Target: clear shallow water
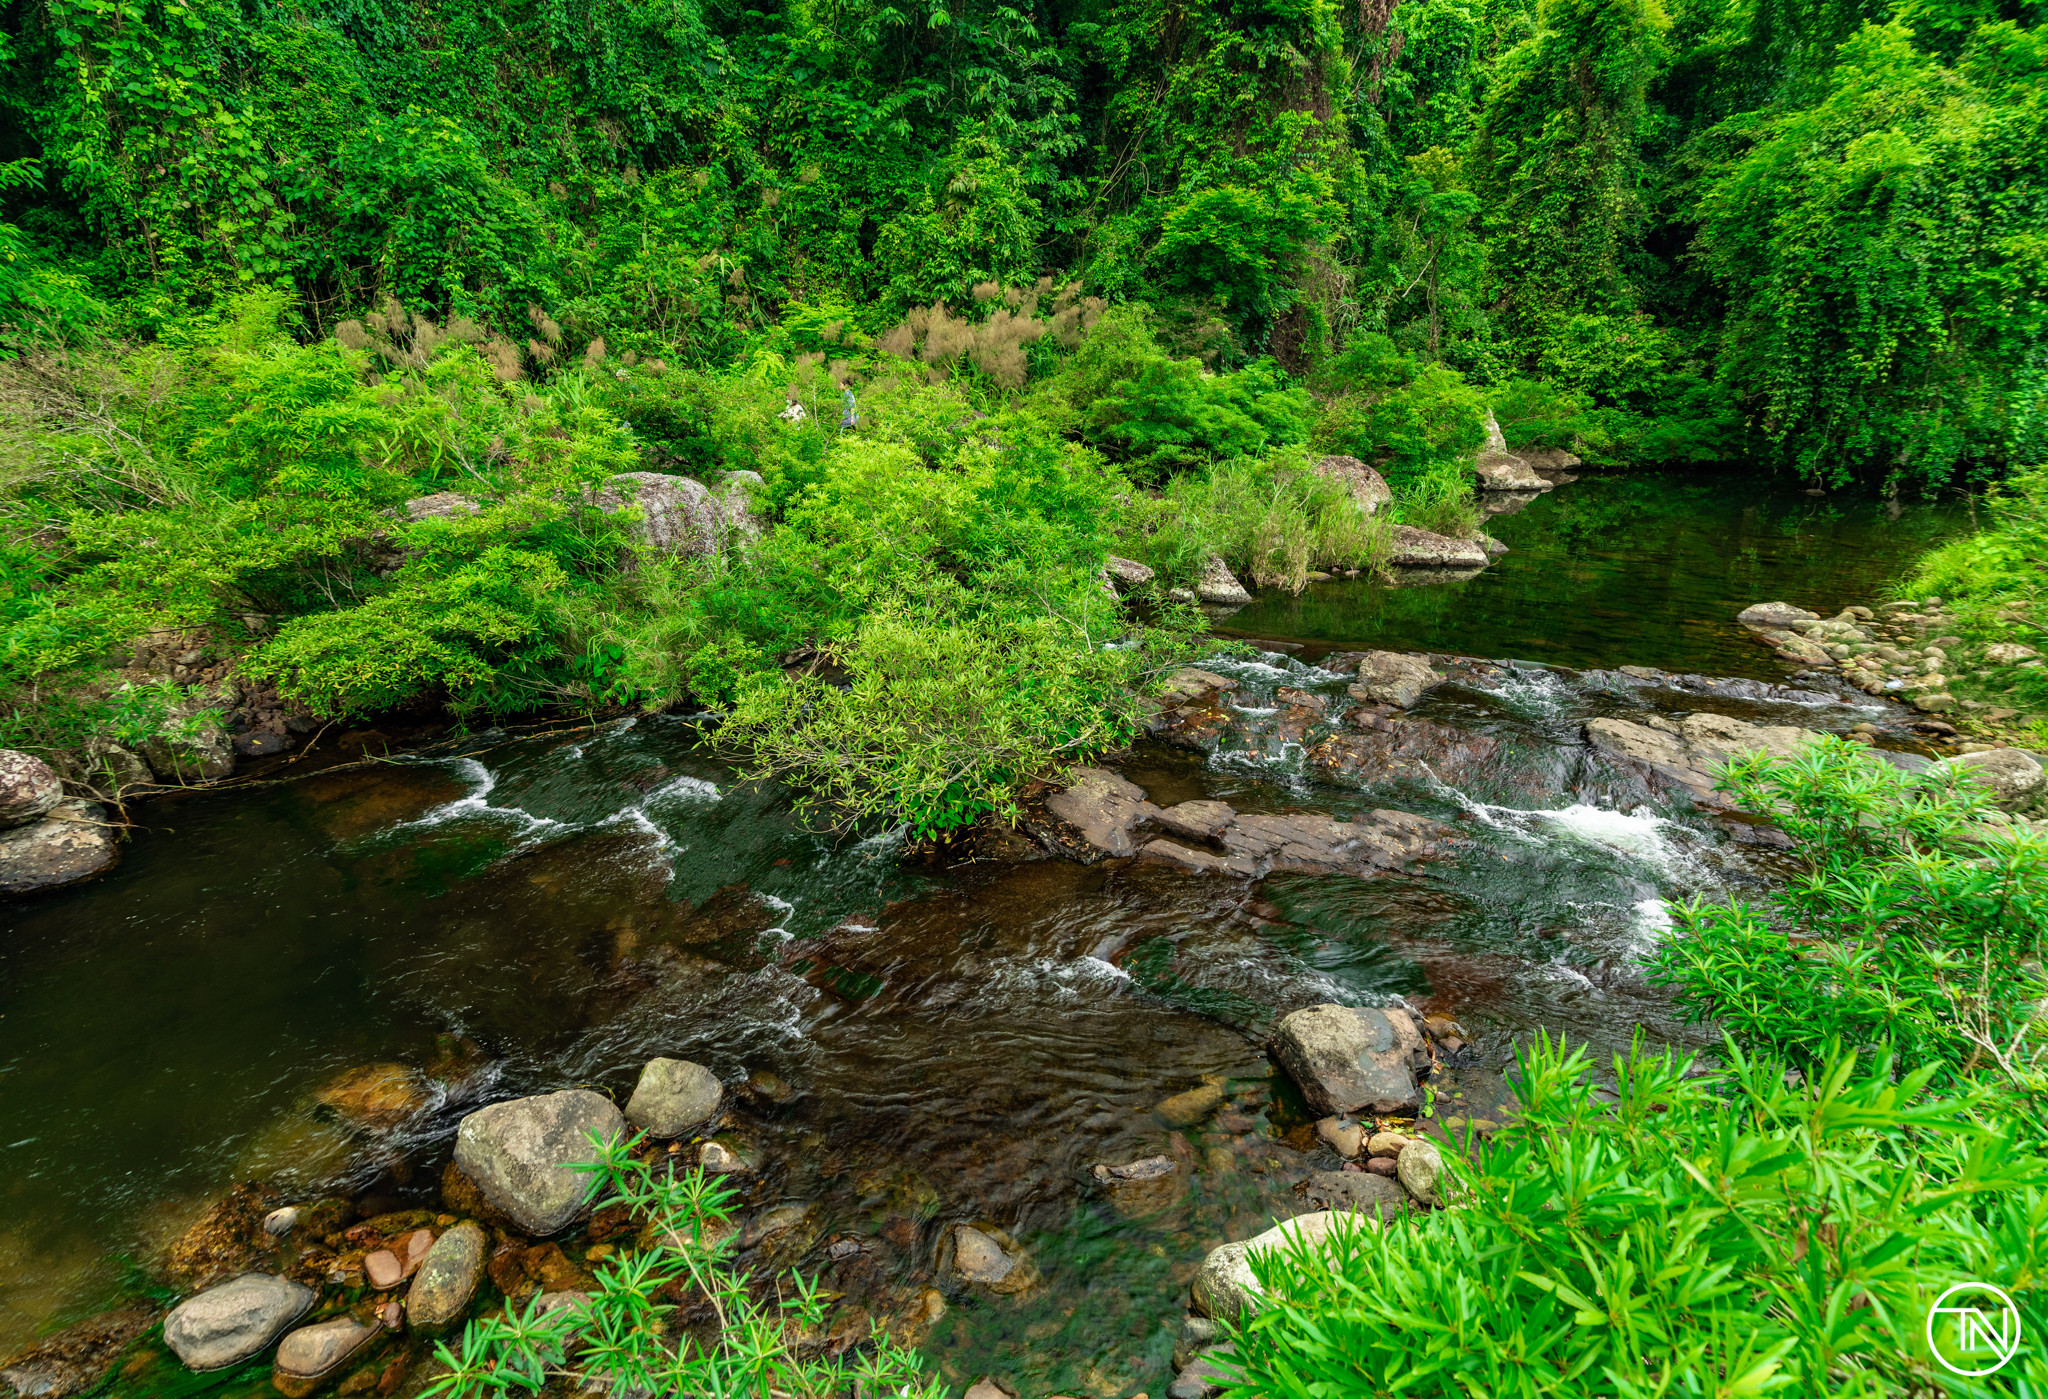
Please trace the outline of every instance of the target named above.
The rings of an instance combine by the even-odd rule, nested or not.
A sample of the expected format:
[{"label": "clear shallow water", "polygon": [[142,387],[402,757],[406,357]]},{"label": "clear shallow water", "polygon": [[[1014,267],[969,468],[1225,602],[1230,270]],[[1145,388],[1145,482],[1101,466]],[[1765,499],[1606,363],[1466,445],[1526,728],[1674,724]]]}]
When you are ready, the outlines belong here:
[{"label": "clear shallow water", "polygon": [[1793,488],[1680,474],[1586,475],[1486,524],[1511,551],[1467,583],[1400,587],[1353,580],[1311,585],[1299,598],[1270,592],[1220,624],[1225,634],[1525,659],[1578,667],[1640,665],[1685,672],[1775,678],[1778,663],[1733,621],[1736,612],[1756,601],[1785,600],[1830,615],[1844,606],[1879,601],[1909,574],[1918,554],[1964,526],[1964,511],[1954,504],[1918,502],[1891,507],[1879,500],[1843,496],[1811,497]]},{"label": "clear shallow water", "polygon": [[[1318,1152],[1305,1112],[1259,1051],[1264,1026],[1299,1004],[1406,996],[1464,1020],[1481,1052],[1443,1087],[1447,1110],[1496,1111],[1510,1045],[1537,1025],[1615,1047],[1641,1026],[1658,1039],[1687,1040],[1636,970],[1674,896],[1754,886],[1769,873],[1720,829],[1601,766],[1577,738],[1587,716],[1710,706],[1840,730],[1884,711],[1838,704],[1735,705],[1526,666],[1434,692],[1419,713],[1501,743],[1494,760],[1454,785],[1425,772],[1359,790],[1312,780],[1296,743],[1243,737],[1209,760],[1147,743],[1118,766],[1162,803],[1215,795],[1246,811],[1407,809],[1449,821],[1463,837],[1449,857],[1414,874],[1365,881],[1285,875],[1252,887],[1147,866],[971,865],[946,872],[907,860],[890,836],[835,843],[797,828],[780,793],[739,787],[682,719],[639,720],[575,734],[477,741],[465,752],[145,808],[151,825],[108,879],[7,908],[0,986],[0,1352],[48,1321],[96,1310],[132,1284],[130,1271],[230,1181],[278,1177],[295,1195],[339,1188],[374,1208],[430,1198],[457,1119],[483,1100],[585,1083],[624,1097],[651,1054],[698,1058],[729,1081],[772,1070],[795,1096],[744,1110],[735,1129],[765,1162],[744,1200],[749,1215],[793,1200],[817,1205],[797,1259],[874,1317],[901,1315],[927,1282],[939,1232],[956,1219],[991,1222],[1028,1243],[1048,1285],[1014,1302],[957,1300],[928,1349],[955,1382],[997,1373],[1027,1394],[1159,1392],[1188,1280],[1205,1249],[1298,1208],[1293,1183],[1336,1160]],[[315,1092],[337,1072],[372,1062],[445,1065],[429,1107],[400,1127],[350,1134],[317,1107]],[[1087,1169],[1164,1151],[1194,1164],[1191,1197],[1159,1220],[1121,1221],[1093,1191]],[[1336,676],[1271,653],[1258,662],[1225,662],[1247,712],[1274,709],[1283,684],[1342,696]],[[1175,1131],[1152,1106],[1207,1079],[1230,1091],[1223,1116]],[[824,1255],[836,1235],[863,1242],[852,1263]]]}]

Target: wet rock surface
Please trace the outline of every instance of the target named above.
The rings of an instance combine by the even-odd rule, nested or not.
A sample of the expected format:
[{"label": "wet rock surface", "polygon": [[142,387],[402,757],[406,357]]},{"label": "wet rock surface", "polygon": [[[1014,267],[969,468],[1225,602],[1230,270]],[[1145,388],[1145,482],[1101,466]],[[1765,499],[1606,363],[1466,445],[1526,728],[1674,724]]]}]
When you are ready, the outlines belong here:
[{"label": "wet rock surface", "polygon": [[1373,1114],[1411,1114],[1420,1106],[1417,1068],[1429,1059],[1422,1036],[1406,1009],[1353,1007],[1325,1004],[1298,1010],[1280,1020],[1272,1036],[1271,1053],[1295,1081],[1312,1110],[1322,1116]]},{"label": "wet rock surface", "polygon": [[316,1294],[309,1288],[281,1277],[261,1274],[248,1274],[188,1298],[173,1309],[164,1322],[164,1341],[188,1368],[200,1371],[221,1369],[247,1360],[261,1352],[312,1305]]},{"label": "wet rock surface", "polygon": [[718,1112],[724,1091],[716,1075],[702,1065],[683,1060],[658,1057],[645,1065],[624,1113],[628,1123],[658,1138],[679,1137],[706,1123]]},{"label": "wet rock surface", "polygon": [[1389,564],[1397,568],[1482,569],[1491,561],[1483,546],[1474,541],[1455,539],[1410,526],[1394,526]]},{"label": "wet rock surface", "polygon": [[93,1392],[101,1385],[127,1346],[153,1326],[159,1313],[151,1306],[133,1306],[105,1313],[61,1330],[0,1364],[0,1384],[9,1385],[18,1399],[69,1399]]},{"label": "wet rock surface", "polygon": [[1718,714],[1695,713],[1676,721],[1653,717],[1642,723],[1604,718],[1589,721],[1585,729],[1587,740],[1605,755],[1637,765],[1704,805],[1727,806],[1730,799],[1714,790],[1718,770],[1734,757],[1759,754],[1780,758],[1794,757],[1822,736],[1813,730],[1789,725],[1760,725]]},{"label": "wet rock surface", "polygon": [[567,1090],[494,1104],[464,1118],[456,1136],[454,1163],[488,1201],[533,1236],[544,1237],[562,1230],[583,1212],[592,1191],[592,1177],[571,1167],[597,1159],[590,1132],[609,1138],[622,1134],[625,1123],[618,1109],[601,1095],[585,1090]]},{"label": "wet rock surface", "polygon": [[104,807],[71,797],[56,801],[41,819],[0,832],[0,895],[21,895],[75,883],[106,871],[117,860],[118,850]]}]

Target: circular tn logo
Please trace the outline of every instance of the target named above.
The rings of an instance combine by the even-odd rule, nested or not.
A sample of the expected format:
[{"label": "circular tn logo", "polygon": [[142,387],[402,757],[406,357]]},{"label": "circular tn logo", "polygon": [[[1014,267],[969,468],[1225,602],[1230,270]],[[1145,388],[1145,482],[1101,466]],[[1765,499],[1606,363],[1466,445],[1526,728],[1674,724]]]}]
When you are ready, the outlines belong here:
[{"label": "circular tn logo", "polygon": [[2021,1337],[2020,1314],[2010,1297],[1998,1287],[1979,1283],[1961,1283],[1947,1289],[1935,1301],[1927,1316],[1925,1334],[1929,1349],[1939,1364],[1956,1375],[1967,1377],[1987,1376],[2001,1369],[2016,1355]]}]

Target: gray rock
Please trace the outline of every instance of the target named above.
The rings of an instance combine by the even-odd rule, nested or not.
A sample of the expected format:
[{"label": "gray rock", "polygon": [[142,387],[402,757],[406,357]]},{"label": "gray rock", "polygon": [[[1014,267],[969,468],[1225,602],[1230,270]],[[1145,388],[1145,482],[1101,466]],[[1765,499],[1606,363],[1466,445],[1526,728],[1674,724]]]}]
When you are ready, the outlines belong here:
[{"label": "gray rock", "polygon": [[1197,1355],[1181,1368],[1167,1389],[1168,1399],[1217,1399],[1224,1391],[1224,1385],[1234,1379],[1216,1361],[1231,1354],[1231,1346],[1219,1345]]},{"label": "gray rock", "polygon": [[455,492],[441,492],[408,500],[401,506],[409,522],[416,523],[430,519],[448,519],[472,516],[478,513],[479,507],[471,497]]},{"label": "gray rock", "polygon": [[718,1078],[708,1069],[692,1062],[668,1058],[655,1058],[646,1064],[625,1110],[626,1121],[659,1139],[680,1137],[711,1119],[721,1106],[723,1090]]},{"label": "gray rock", "polygon": [[563,1091],[497,1103],[465,1116],[458,1127],[454,1162],[489,1202],[529,1234],[541,1238],[559,1232],[582,1213],[597,1185],[595,1177],[570,1167],[599,1159],[589,1133],[615,1140],[625,1129],[621,1113],[607,1098],[587,1090]]},{"label": "gray rock", "polygon": [[0,895],[28,893],[72,883],[102,872],[116,862],[117,848],[112,832],[103,825],[105,814],[100,806],[77,799],[62,799],[41,821],[0,832]]},{"label": "gray rock", "polygon": [[1211,606],[1234,607],[1248,605],[1252,600],[1252,595],[1242,585],[1221,557],[1212,554],[1205,560],[1202,572],[1194,586],[1194,591],[1200,602]]},{"label": "gray rock", "polygon": [[1928,770],[1956,780],[1968,779],[1988,790],[1996,806],[2007,811],[2022,810],[2041,794],[2047,778],[2040,763],[2023,751],[2007,748],[1965,754],[1933,762]]},{"label": "gray rock", "polygon": [[689,478],[650,472],[633,472],[613,476],[592,496],[593,506],[607,515],[631,511],[630,532],[643,550],[656,557],[699,557],[717,552],[718,531],[723,519],[722,508],[705,486]]},{"label": "gray rock", "polygon": [[[345,1315],[294,1330],[279,1343],[274,1371],[287,1393],[307,1393],[314,1384],[341,1368],[383,1333],[384,1328]],[[311,1382],[303,1386],[291,1385],[291,1381]]]},{"label": "gray rock", "polygon": [[57,773],[40,758],[15,750],[0,750],[0,829],[20,827],[41,820],[56,806],[63,796],[62,783]]},{"label": "gray rock", "polygon": [[140,743],[137,750],[161,783],[215,782],[232,774],[238,759],[229,734],[221,725],[217,716],[233,710],[242,699],[241,690],[232,680],[221,680],[208,685],[194,685],[167,711],[160,733]]},{"label": "gray rock", "polygon": [[1037,1271],[1010,1237],[991,1226],[958,1224],[949,1232],[942,1258],[942,1272],[947,1272],[958,1282],[997,1295],[1015,1295],[1029,1290],[1039,1281]]},{"label": "gray rock", "polygon": [[406,1299],[407,1322],[413,1330],[432,1334],[443,1330],[463,1315],[472,1301],[483,1272],[487,1239],[483,1229],[477,1223],[465,1221],[444,1232],[432,1245],[413,1280]]},{"label": "gray rock", "polygon": [[1194,667],[1184,667],[1165,679],[1161,698],[1177,701],[1195,700],[1216,692],[1237,688],[1236,680]]},{"label": "gray rock", "polygon": [[1410,1142],[1396,1157],[1397,1176],[1401,1186],[1417,1201],[1435,1208],[1443,1203],[1438,1189],[1444,1167],[1438,1147],[1426,1140],[1418,1139]]},{"label": "gray rock", "polygon": [[753,508],[755,493],[765,489],[765,481],[759,473],[749,470],[726,471],[720,478],[716,501],[720,522],[736,536],[747,539],[758,538],[767,528],[766,523]]},{"label": "gray rock", "polygon": [[1483,569],[1490,561],[1484,548],[1476,542],[1454,539],[1410,526],[1398,525],[1392,530],[1392,548],[1388,561],[1390,565],[1399,568]]},{"label": "gray rock", "polygon": [[1407,1193],[1393,1180],[1377,1174],[1357,1171],[1318,1171],[1312,1173],[1303,1186],[1303,1198],[1313,1209],[1340,1212],[1347,1211],[1370,1215],[1382,1221],[1393,1221],[1414,1208]]},{"label": "gray rock", "polygon": [[1139,562],[1112,555],[1105,560],[1105,571],[1119,591],[1128,591],[1153,582],[1156,576],[1154,569]]},{"label": "gray rock", "polygon": [[170,1313],[164,1324],[164,1341],[186,1366],[196,1371],[208,1371],[238,1364],[261,1352],[312,1305],[316,1294],[310,1289],[285,1278],[262,1274],[247,1274],[188,1298]]},{"label": "gray rock", "polygon": [[1233,813],[1214,837],[1224,846],[1221,854],[1163,838],[1149,841],[1138,853],[1143,861],[1175,864],[1192,871],[1252,879],[1274,872],[1346,874],[1362,878],[1402,868],[1434,853],[1451,831],[1440,823],[1404,812],[1377,810],[1347,822],[1316,812],[1267,815]]},{"label": "gray rock", "polygon": [[1206,1256],[1190,1287],[1194,1308],[1200,1315],[1217,1320],[1236,1320],[1261,1305],[1265,1296],[1250,1263],[1251,1254],[1303,1244],[1316,1248],[1330,1248],[1345,1231],[1377,1226],[1374,1216],[1324,1211],[1301,1215],[1278,1224],[1251,1239],[1219,1246]]},{"label": "gray rock", "polygon": [[1084,767],[1074,769],[1070,786],[1046,800],[1047,811],[1076,830],[1098,859],[1104,856],[1119,857],[1133,855],[1137,848],[1132,838],[1132,829],[1158,812],[1158,808],[1146,799],[1143,790],[1115,773],[1105,769]]},{"label": "gray rock", "polygon": [[1726,806],[1729,799],[1713,790],[1717,772],[1734,756],[1761,753],[1780,758],[1793,757],[1824,736],[1814,731],[1793,726],[1758,725],[1723,715],[1702,712],[1689,715],[1680,721],[1654,720],[1644,723],[1605,718],[1590,720],[1585,727],[1586,738],[1595,748],[1609,756],[1634,765],[1687,792],[1701,805]]},{"label": "gray rock", "polygon": [[1359,682],[1348,689],[1351,697],[1365,702],[1388,703],[1404,709],[1413,707],[1427,690],[1443,682],[1445,678],[1424,657],[1383,651],[1369,651],[1361,658],[1358,668]]},{"label": "gray rock", "polygon": [[1235,821],[1237,813],[1224,802],[1199,798],[1159,810],[1151,818],[1152,824],[1176,836],[1199,842],[1220,841],[1228,827]]},{"label": "gray rock", "polygon": [[1474,473],[1478,490],[1490,492],[1534,493],[1550,489],[1552,484],[1537,473],[1524,458],[1509,451],[1493,414],[1489,411],[1486,422],[1487,439],[1475,456]]},{"label": "gray rock", "polygon": [[1535,448],[1523,447],[1516,452],[1529,467],[1538,472],[1566,471],[1584,464],[1581,459],[1571,452],[1562,449],[1539,447]]},{"label": "gray rock", "polygon": [[1424,1040],[1407,1010],[1352,1007],[1324,1004],[1293,1012],[1280,1020],[1272,1033],[1271,1053],[1298,1085],[1310,1107],[1320,1116],[1367,1113],[1406,1114],[1417,1110],[1420,1101],[1414,1068],[1420,1055],[1426,1063]]},{"label": "gray rock", "polygon": [[1376,470],[1359,459],[1348,455],[1332,455],[1319,458],[1313,465],[1318,475],[1343,483],[1353,501],[1368,515],[1374,514],[1378,508],[1391,502],[1392,493],[1384,479]]},{"label": "gray rock", "polygon": [[1817,614],[1781,601],[1754,604],[1738,613],[1736,619],[1739,624],[1752,629],[1767,628],[1794,630],[1800,624],[1819,620]]},{"label": "gray rock", "polygon": [[1172,1358],[1173,1369],[1178,1372],[1184,1369],[1203,1351],[1216,1344],[1222,1337],[1222,1327],[1214,1320],[1205,1316],[1189,1315],[1184,1318],[1177,1336]]}]

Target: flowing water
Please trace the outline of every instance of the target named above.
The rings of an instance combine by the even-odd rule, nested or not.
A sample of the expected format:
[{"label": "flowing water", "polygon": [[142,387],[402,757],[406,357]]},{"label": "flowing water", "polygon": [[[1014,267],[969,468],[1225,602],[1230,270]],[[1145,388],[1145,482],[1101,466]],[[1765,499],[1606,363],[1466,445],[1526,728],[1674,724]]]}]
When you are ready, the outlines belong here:
[{"label": "flowing water", "polygon": [[[1445,1118],[1499,1116],[1513,1044],[1538,1026],[1610,1048],[1636,1034],[1693,1043],[1636,965],[1666,924],[1665,900],[1758,887],[1773,871],[1724,829],[1601,764],[1578,738],[1587,717],[1707,708],[1834,730],[1898,714],[1861,698],[1710,690],[1525,664],[1467,670],[1417,712],[1501,744],[1486,768],[1452,785],[1426,769],[1374,787],[1329,786],[1306,775],[1301,744],[1254,731],[1206,758],[1146,742],[1117,766],[1161,804],[1208,795],[1249,811],[1405,809],[1451,822],[1460,837],[1437,863],[1368,881],[1291,875],[1248,885],[1144,864],[938,864],[908,857],[897,835],[833,841],[797,826],[784,793],[740,785],[681,716],[525,735],[488,734],[388,763],[153,805],[119,868],[96,883],[6,907],[0,966],[0,1350],[141,1286],[144,1262],[231,1181],[270,1178],[295,1197],[341,1189],[367,1212],[433,1199],[456,1120],[482,1101],[583,1083],[624,1098],[650,1055],[698,1059],[743,1092],[732,1140],[761,1161],[743,1200],[749,1216],[793,1201],[813,1208],[759,1257],[806,1268],[876,1318],[914,1311],[945,1225],[982,1220],[1025,1244],[1047,1285],[1014,1301],[957,1298],[925,1348],[955,1383],[994,1373],[1026,1395],[1160,1393],[1189,1278],[1206,1249],[1300,1207],[1293,1186],[1331,1158],[1259,1038],[1278,1013],[1323,1001],[1409,1001],[1462,1019],[1474,1048],[1440,1087]],[[1766,595],[1828,606],[1876,597],[1950,514],[1745,498],[1743,489],[1585,480],[1496,523],[1515,552],[1481,580],[1431,593],[1348,584],[1254,604],[1228,625],[1266,637],[1770,676],[1725,619]],[[427,1105],[397,1126],[350,1130],[316,1096],[340,1072],[386,1061],[426,1070],[436,1087]],[[1192,1193],[1162,1217],[1122,1220],[1093,1189],[1088,1168],[1164,1152],[1191,1166]],[[1297,657],[1273,652],[1221,664],[1245,714],[1270,713],[1282,685],[1341,697],[1343,680]],[[1169,1125],[1154,1106],[1205,1082],[1224,1089],[1222,1111],[1191,1128]],[[261,1392],[260,1373],[221,1377],[222,1392]]]}]

